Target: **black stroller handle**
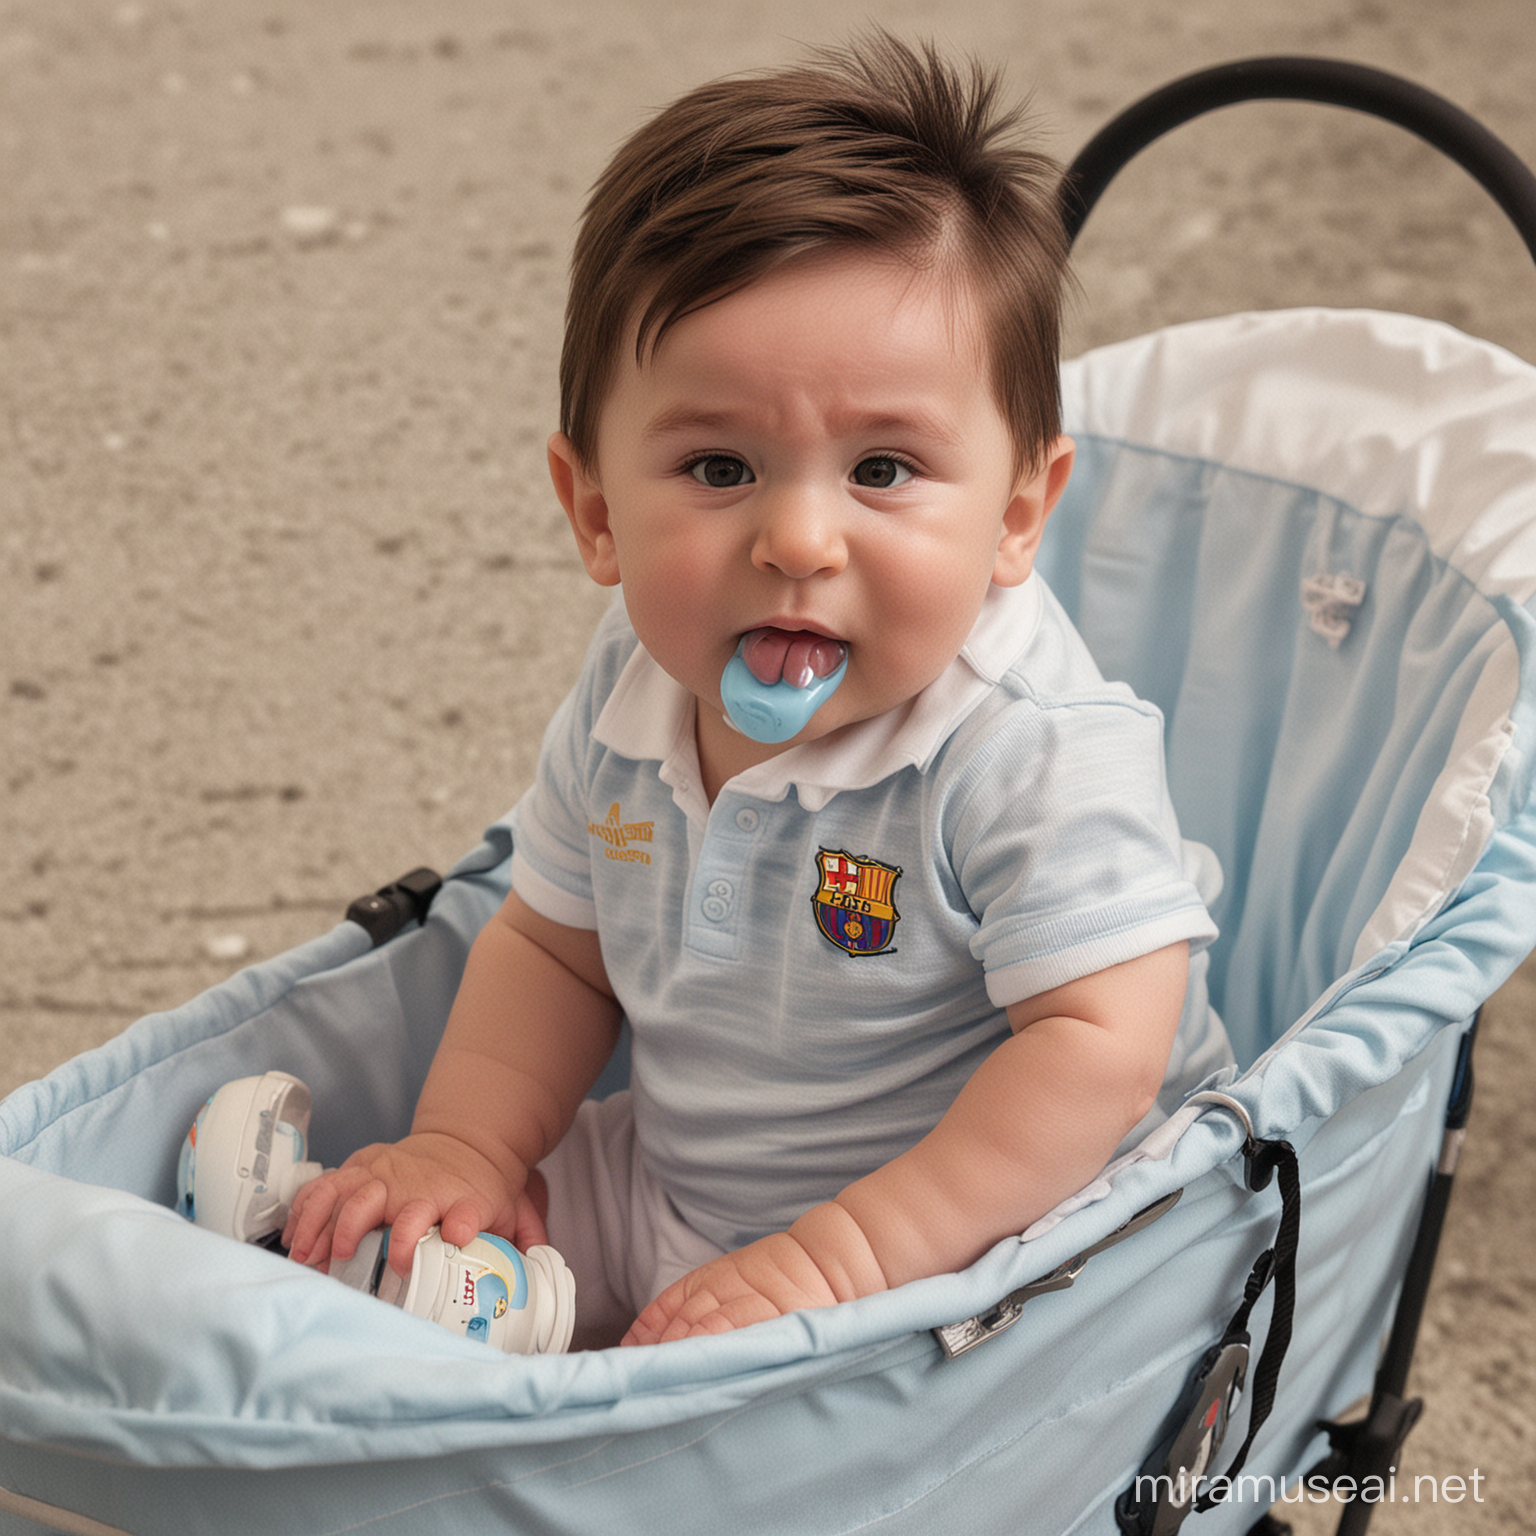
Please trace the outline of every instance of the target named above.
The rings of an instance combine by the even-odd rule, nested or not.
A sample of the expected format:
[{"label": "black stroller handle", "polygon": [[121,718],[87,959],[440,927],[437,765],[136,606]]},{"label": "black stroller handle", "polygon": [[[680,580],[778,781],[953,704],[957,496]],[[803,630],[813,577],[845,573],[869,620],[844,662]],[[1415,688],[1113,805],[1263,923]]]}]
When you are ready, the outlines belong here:
[{"label": "black stroller handle", "polygon": [[1536,177],[1513,150],[1468,113],[1435,93],[1391,73],[1370,66],[1327,58],[1276,56],[1236,61],[1186,75],[1155,91],[1118,114],[1085,145],[1068,168],[1061,189],[1061,211],[1070,242],[1074,240],[1108,183],[1133,157],[1166,132],[1212,110],[1253,100],[1299,100],[1363,111],[1407,129],[1458,163],[1495,198],[1536,260]]}]

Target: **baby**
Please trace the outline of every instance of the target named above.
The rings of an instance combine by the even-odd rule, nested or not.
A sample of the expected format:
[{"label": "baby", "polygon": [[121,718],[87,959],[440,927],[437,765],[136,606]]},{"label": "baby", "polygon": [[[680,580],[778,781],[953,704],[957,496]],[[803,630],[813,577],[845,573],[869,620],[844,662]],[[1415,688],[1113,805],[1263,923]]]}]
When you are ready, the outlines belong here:
[{"label": "baby", "polygon": [[[578,1344],[652,1343],[725,1330],[962,1268],[1072,1195],[1230,1057],[1203,986],[1210,856],[1181,840],[1165,789],[1159,713],[1102,677],[1033,566],[1043,527],[1068,478],[1074,449],[1058,426],[1059,305],[1066,259],[1053,164],[1016,141],[991,79],[880,34],[808,67],[711,83],[685,96],[632,136],[594,188],[575,250],[551,473],[590,577],[621,591],[545,738],[536,782],[513,812],[512,893],[478,938],[406,1139],[361,1150],[297,1197],[283,1240],[301,1263],[343,1261],[372,1227],[392,1223],[391,1263],[403,1270],[428,1227],[461,1244],[482,1229],[559,1249],[577,1277]],[[634,1032],[631,1089],[599,1102],[586,1099],[626,1020]],[[753,699],[802,698],[777,730],[755,724]]]}]

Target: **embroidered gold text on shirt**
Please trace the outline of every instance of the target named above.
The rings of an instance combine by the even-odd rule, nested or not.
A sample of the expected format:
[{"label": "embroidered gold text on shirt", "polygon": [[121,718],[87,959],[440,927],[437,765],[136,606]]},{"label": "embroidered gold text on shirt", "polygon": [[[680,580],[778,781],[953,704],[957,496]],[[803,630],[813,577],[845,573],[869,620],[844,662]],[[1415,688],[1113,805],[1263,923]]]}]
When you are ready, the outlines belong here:
[{"label": "embroidered gold text on shirt", "polygon": [[651,856],[645,849],[628,846],[633,843],[651,843],[653,835],[654,821],[624,823],[619,804],[616,800],[611,806],[605,822],[588,821],[589,835],[600,838],[609,845],[604,849],[604,856],[611,860],[644,864],[651,864]]}]

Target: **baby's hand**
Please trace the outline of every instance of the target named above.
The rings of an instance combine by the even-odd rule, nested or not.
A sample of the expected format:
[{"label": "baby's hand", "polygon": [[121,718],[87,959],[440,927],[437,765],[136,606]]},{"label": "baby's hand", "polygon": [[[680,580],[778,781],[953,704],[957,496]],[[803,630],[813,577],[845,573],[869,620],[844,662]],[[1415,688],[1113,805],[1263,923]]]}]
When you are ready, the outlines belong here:
[{"label": "baby's hand", "polygon": [[644,1309],[621,1342],[625,1345],[668,1342],[697,1335],[720,1333],[802,1309],[833,1305],[839,1298],[805,1248],[788,1233],[776,1233],[705,1264],[671,1285]]},{"label": "baby's hand", "polygon": [[412,1135],[397,1143],[371,1145],[350,1156],[341,1167],[306,1184],[295,1196],[281,1241],[296,1261],[318,1268],[351,1258],[364,1235],[382,1225],[392,1226],[389,1263],[402,1277],[409,1273],[417,1243],[434,1224],[440,1227],[444,1241],[462,1246],[483,1230],[498,1233],[522,1248],[548,1241],[536,1195],[542,1192],[542,1177],[531,1173],[526,1184],[511,1188],[505,1175],[483,1156],[448,1135]]}]

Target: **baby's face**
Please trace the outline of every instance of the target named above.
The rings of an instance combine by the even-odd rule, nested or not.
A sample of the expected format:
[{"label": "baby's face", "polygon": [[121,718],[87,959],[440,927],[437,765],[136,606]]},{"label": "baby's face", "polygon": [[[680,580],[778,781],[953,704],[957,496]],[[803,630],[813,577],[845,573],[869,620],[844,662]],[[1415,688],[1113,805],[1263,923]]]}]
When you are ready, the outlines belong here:
[{"label": "baby's face", "polygon": [[745,634],[783,631],[792,663],[822,636],[847,648],[848,674],[795,741],[814,739],[909,700],[945,670],[965,642],[990,584],[1015,585],[1028,576],[1045,516],[1066,480],[1071,444],[1059,439],[1045,467],[1017,475],[1014,444],[991,390],[983,343],[967,293],[878,255],[835,253],[798,261],[678,322],[642,365],[627,342],[599,424],[596,463],[583,472],[559,436],[551,444],[555,477],[595,580],[621,582],[630,619],[650,655],[699,700],[701,741],[721,717],[720,675]]}]

